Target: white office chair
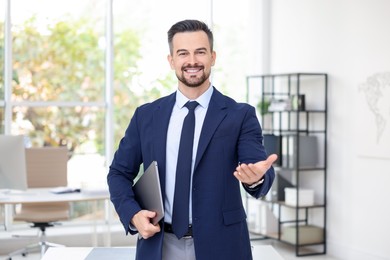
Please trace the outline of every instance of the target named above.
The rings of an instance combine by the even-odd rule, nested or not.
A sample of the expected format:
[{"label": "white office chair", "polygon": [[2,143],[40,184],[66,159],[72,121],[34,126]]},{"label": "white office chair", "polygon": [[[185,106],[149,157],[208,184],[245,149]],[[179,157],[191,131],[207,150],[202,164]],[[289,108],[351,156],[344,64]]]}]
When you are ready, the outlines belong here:
[{"label": "white office chair", "polygon": [[[26,149],[26,158],[27,180],[29,188],[41,188],[67,186],[67,172],[68,150],[64,147],[45,147],[43,148],[30,148]],[[39,242],[13,252],[8,255],[8,259],[11,260],[13,256],[20,255],[25,256],[29,253],[36,251],[40,251],[42,257],[48,247],[63,246],[58,244],[48,242],[46,239],[46,228],[54,226],[57,221],[65,220],[69,219],[70,204],[66,202],[48,203],[22,204],[20,210],[14,216],[14,220],[32,223],[31,227],[39,229]]]}]

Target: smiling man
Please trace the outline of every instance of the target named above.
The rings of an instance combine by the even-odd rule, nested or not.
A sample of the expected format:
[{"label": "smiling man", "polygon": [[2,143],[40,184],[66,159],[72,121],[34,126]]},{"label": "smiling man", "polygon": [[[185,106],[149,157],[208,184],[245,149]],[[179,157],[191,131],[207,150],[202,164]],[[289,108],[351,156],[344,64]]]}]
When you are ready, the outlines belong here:
[{"label": "smiling man", "polygon": [[212,49],[207,34],[203,31],[197,31],[193,32],[186,32],[173,35],[169,35],[170,56],[168,54],[168,60],[172,69],[174,70],[179,81],[179,90],[183,91],[188,87],[196,88],[200,87],[203,92],[210,86],[209,80],[208,82],[211,72],[211,67],[215,65],[216,53]]},{"label": "smiling man", "polygon": [[[240,190],[240,182],[249,194],[257,198],[264,196],[269,191],[275,175],[271,164],[278,158],[274,154],[268,156],[262,144],[262,132],[254,108],[248,104],[238,103],[218,91],[210,82],[211,69],[216,60],[216,54],[213,48],[213,34],[205,23],[195,20],[184,20],[173,25],[168,32],[168,42],[170,50],[168,61],[178,80],[178,90],[172,94],[137,108],[115,154],[108,176],[108,182],[112,201],[127,233],[138,234],[137,251],[137,259],[146,260],[201,260],[206,259],[247,260],[252,259],[248,228]],[[165,214],[163,219],[155,226],[150,222],[156,213],[141,208],[135,198],[132,186],[142,163],[146,167],[153,161],[157,161],[159,171]]]}]

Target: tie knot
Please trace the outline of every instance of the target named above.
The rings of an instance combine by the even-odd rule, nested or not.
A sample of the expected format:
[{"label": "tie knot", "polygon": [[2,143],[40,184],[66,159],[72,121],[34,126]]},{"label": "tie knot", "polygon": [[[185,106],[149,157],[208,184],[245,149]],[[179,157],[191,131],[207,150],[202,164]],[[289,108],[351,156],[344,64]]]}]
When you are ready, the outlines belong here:
[{"label": "tie knot", "polygon": [[188,101],[184,106],[188,108],[189,110],[193,110],[200,104],[196,101]]}]

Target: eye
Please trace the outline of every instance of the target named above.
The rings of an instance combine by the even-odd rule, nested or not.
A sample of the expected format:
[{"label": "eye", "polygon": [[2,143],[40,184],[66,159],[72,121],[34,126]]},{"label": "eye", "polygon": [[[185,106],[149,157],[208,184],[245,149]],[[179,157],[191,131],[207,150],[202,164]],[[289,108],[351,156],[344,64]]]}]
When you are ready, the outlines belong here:
[{"label": "eye", "polygon": [[178,56],[183,56],[187,55],[187,52],[178,52]]},{"label": "eye", "polygon": [[197,54],[204,55],[206,54],[206,51],[202,50],[200,50],[196,52]]}]

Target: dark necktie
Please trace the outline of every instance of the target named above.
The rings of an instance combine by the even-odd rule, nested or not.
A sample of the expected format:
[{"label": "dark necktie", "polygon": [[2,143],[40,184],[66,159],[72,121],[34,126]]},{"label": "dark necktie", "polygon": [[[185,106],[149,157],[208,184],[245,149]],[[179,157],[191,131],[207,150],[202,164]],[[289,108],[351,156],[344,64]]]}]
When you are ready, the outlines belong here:
[{"label": "dark necktie", "polygon": [[185,105],[189,110],[187,115],[184,120],[180,140],[176,173],[176,182],[175,187],[173,208],[172,225],[173,231],[178,239],[182,238],[188,230],[189,224],[189,197],[190,189],[191,169],[193,145],[195,122],[195,116],[194,111],[199,102],[194,101],[192,102],[187,102]]}]

